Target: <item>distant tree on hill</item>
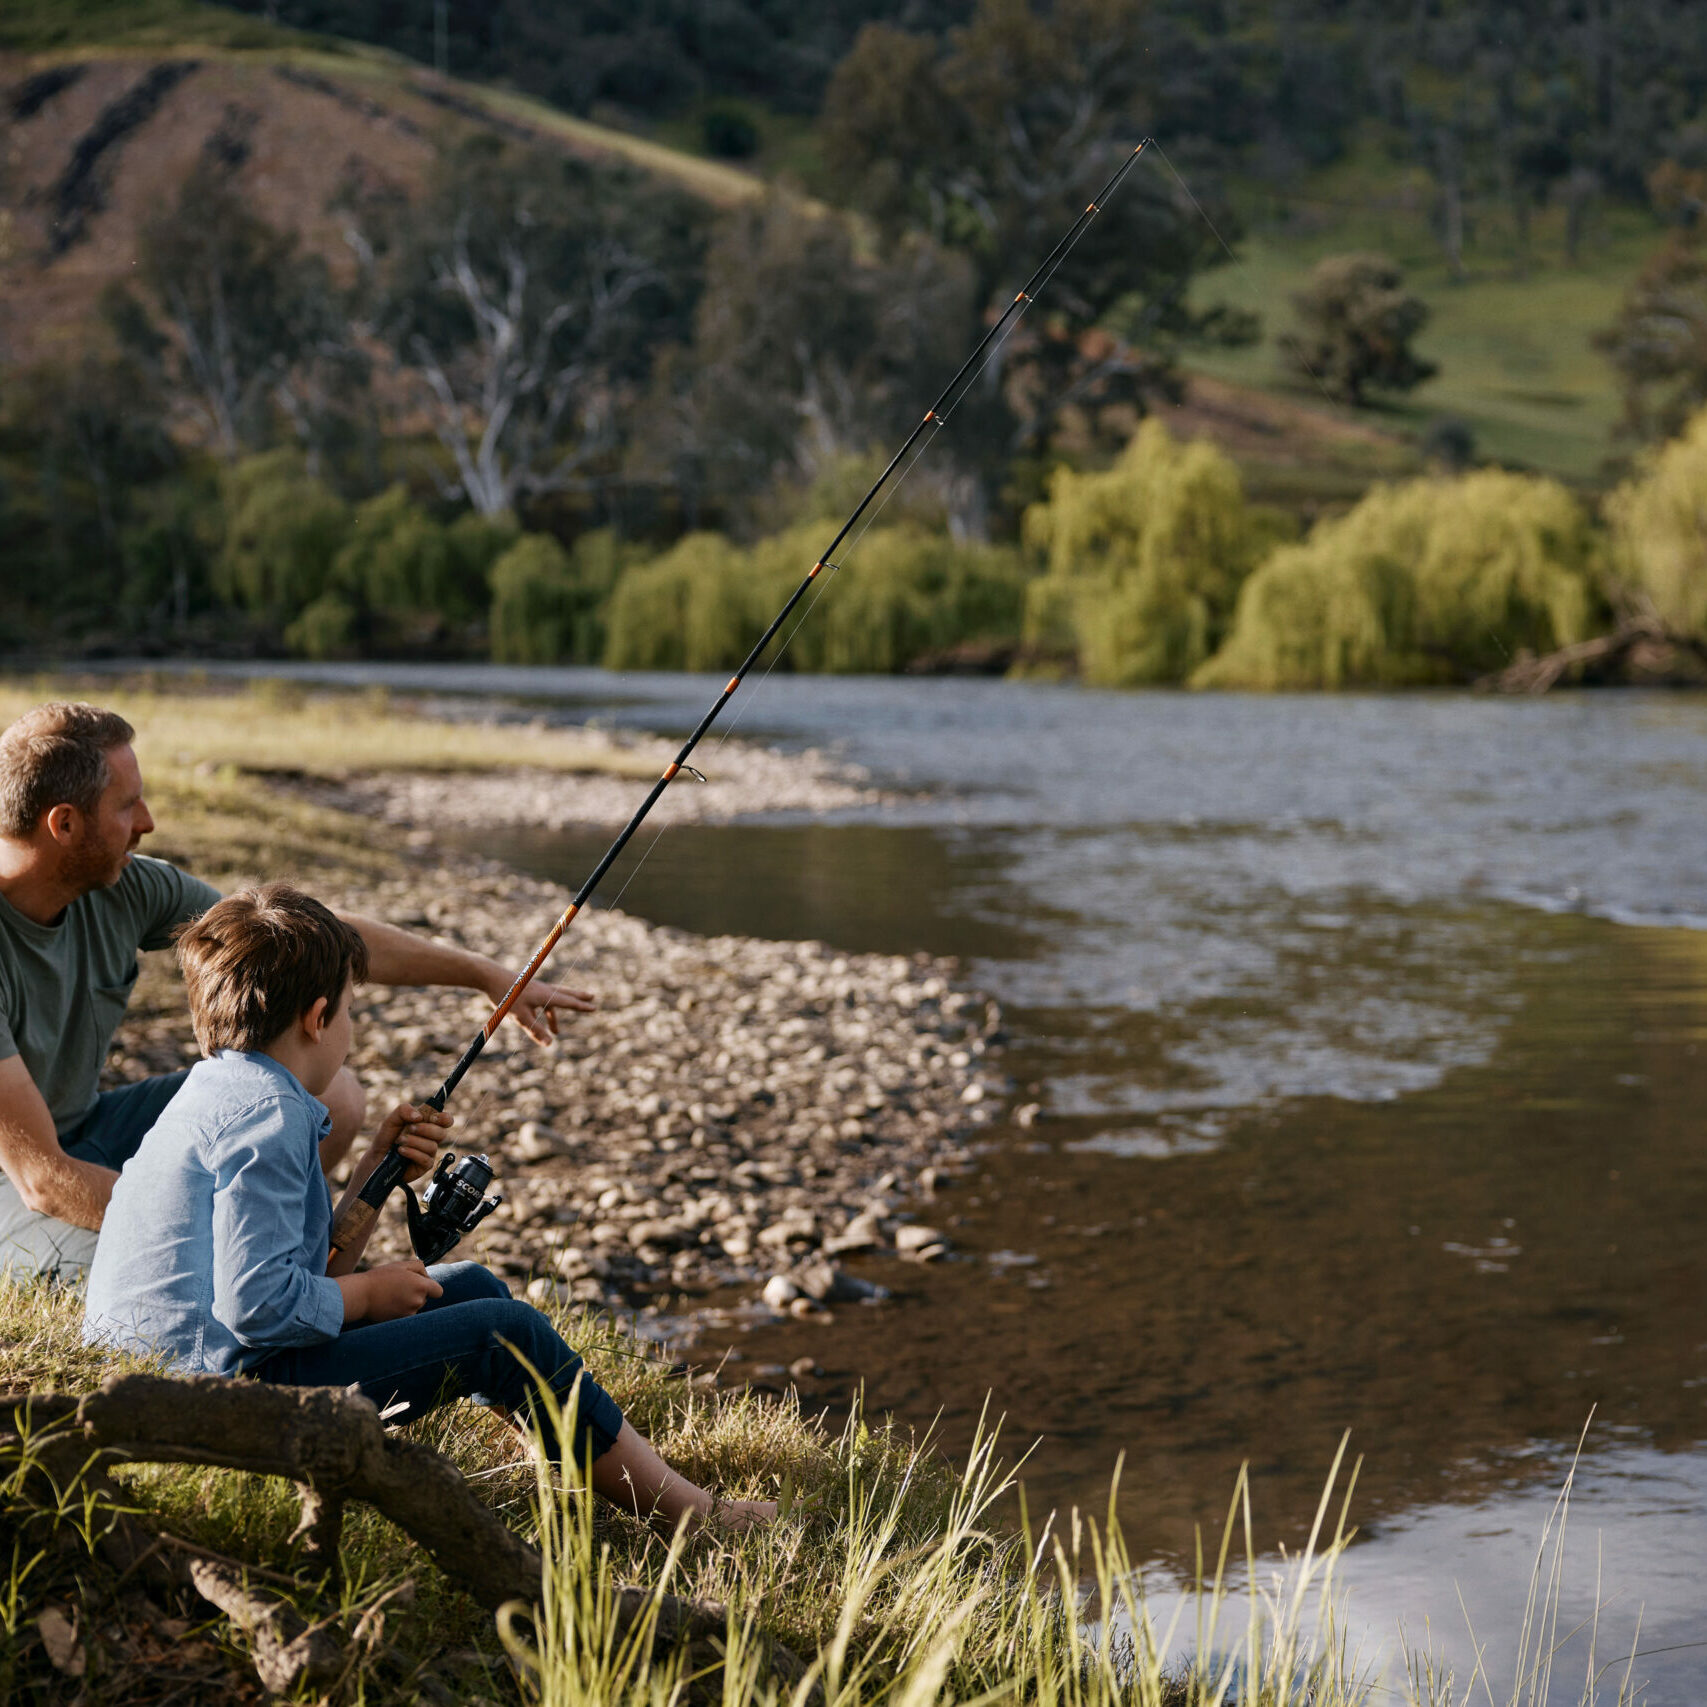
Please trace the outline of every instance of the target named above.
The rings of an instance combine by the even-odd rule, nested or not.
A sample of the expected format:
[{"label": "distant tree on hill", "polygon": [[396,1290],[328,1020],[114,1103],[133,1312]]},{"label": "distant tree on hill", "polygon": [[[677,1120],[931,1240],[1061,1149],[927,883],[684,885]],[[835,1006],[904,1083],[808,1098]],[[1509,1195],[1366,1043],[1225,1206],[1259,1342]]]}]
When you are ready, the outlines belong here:
[{"label": "distant tree on hill", "polygon": [[1436,365],[1417,356],[1409,344],[1429,319],[1427,305],[1405,290],[1399,266],[1383,255],[1348,254],[1327,257],[1316,266],[1305,289],[1292,298],[1302,329],[1280,338],[1281,349],[1290,366],[1347,404],[1362,405],[1367,388],[1395,391],[1410,390],[1438,372]]},{"label": "distant tree on hill", "polygon": [[228,171],[204,161],[185,179],[173,204],[144,227],[138,245],[137,290],[121,287],[109,292],[103,306],[121,342],[187,412],[201,420],[208,446],[228,463],[274,442],[281,419],[315,462],[336,396],[364,377],[364,363],[348,338],[348,323],[322,260],[301,251],[294,233],[280,232],[255,213]]},{"label": "distant tree on hill", "polygon": [[448,485],[485,517],[512,512],[526,499],[587,482],[616,449],[659,346],[685,338],[698,291],[706,215],[699,205],[628,170],[593,166],[556,154],[517,155],[484,138],[448,159],[422,205],[411,213],[381,279],[376,324],[414,388],[455,471]]},{"label": "distant tree on hill", "polygon": [[[825,158],[840,187],[894,229],[911,222],[973,257],[985,295],[1010,293],[1122,158],[1150,128],[1161,83],[1153,52],[1164,33],[1153,10],[1126,0],[1062,0],[1045,10],[1021,0],[982,0],[968,25],[949,32],[946,45],[875,23],[862,31],[827,91],[822,124]],[[1118,199],[1094,222],[1053,285],[1051,311],[1077,327],[1092,324],[1117,300],[1135,289],[1177,300],[1179,282],[1220,253],[1214,237],[1163,168],[1147,164],[1127,181]]]},{"label": "distant tree on hill", "polygon": [[[986,314],[1004,308],[1070,222],[1152,126],[1168,85],[1167,68],[1197,40],[1166,8],[1115,0],[1061,0],[1047,8],[1019,0],[981,0],[970,22],[938,41],[878,23],[865,28],[829,85],[821,126],[826,164],[840,193],[869,210],[890,237],[910,226],[967,255],[975,270],[977,302]],[[1187,292],[1195,274],[1225,254],[1211,224],[1155,153],[1139,163],[1051,277],[1047,302],[1000,351],[981,379],[982,399],[1008,413],[1005,455],[1046,445],[1059,423],[1062,405],[1086,392],[1140,414],[1170,383],[1165,344],[1194,325]],[[1198,150],[1187,143],[1181,158],[1223,236],[1236,229]],[[1119,349],[1085,347],[1082,336],[1119,305]]]},{"label": "distant tree on hill", "polygon": [[1616,370],[1625,400],[1624,433],[1640,439],[1664,438],[1676,433],[1707,400],[1707,171],[1690,171],[1668,162],[1651,176],[1655,206],[1673,220],[1675,230],[1644,266],[1624,298],[1616,321],[1594,340]]},{"label": "distant tree on hill", "polygon": [[[647,431],[649,447],[686,493],[714,493],[726,505],[751,497],[778,480],[809,480],[841,460],[890,442],[915,424],[924,405],[950,373],[976,330],[970,267],[917,234],[899,243],[880,261],[860,257],[851,221],[776,196],[726,216],[712,241],[691,345],[670,365]],[[976,434],[955,433],[956,448],[975,448]]]}]

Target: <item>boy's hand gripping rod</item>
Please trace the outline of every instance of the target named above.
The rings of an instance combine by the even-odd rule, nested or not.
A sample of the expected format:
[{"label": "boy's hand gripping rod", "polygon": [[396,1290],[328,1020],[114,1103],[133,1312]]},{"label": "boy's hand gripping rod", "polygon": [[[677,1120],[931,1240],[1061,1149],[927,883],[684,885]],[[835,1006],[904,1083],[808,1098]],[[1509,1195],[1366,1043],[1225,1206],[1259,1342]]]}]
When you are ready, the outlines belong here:
[{"label": "boy's hand gripping rod", "polygon": [[[1149,144],[1148,137],[1133,149],[990,327],[842,525],[830,545],[786,601],[588,877],[427,1104],[440,1111],[580,910],[584,907],[672,780],[686,767],[688,759],[822,571],[834,567],[834,555],[929,426],[942,426],[956,394],[1015,316],[1019,315],[1077,242]],[[395,1149],[384,1158],[336,1222],[331,1240],[334,1249],[346,1249],[367,1233],[389,1193],[401,1182],[405,1164]]]}]

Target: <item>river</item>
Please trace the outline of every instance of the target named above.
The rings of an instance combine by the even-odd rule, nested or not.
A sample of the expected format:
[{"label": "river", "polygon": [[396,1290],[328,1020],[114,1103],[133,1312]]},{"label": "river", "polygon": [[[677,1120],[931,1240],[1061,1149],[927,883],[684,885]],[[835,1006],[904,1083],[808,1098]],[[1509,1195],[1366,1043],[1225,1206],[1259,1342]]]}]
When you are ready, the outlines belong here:
[{"label": "river", "polygon": [[[989,1395],[1014,1447],[1039,1442],[1024,1472],[1032,1509],[1074,1501],[1100,1511],[1122,1452],[1121,1521],[1160,1602],[1184,1579],[1200,1527],[1217,1536],[1240,1463],[1250,1462],[1258,1544],[1272,1556],[1301,1542],[1342,1432],[1362,1457],[1346,1571],[1353,1630],[1373,1666],[1391,1665],[1398,1618],[1468,1677],[1467,1607],[1499,1690],[1509,1683],[1532,1557],[1550,1504],[1587,1424],[1567,1551],[1563,1629],[1599,1601],[1602,1656],[1637,1647],[1653,1707],[1707,1697],[1707,756],[1707,701],[1586,694],[1520,702],[1463,695],[1272,697],[1118,694],[997,682],[771,678],[741,708],[743,736],[834,751],[904,796],[900,804],[816,822],[763,821],[677,829],[613,874],[608,896],[647,918],[698,931],[818,937],[848,949],[949,951],[1005,1006],[1016,1105],[1038,1104],[1040,1119],[1006,1125],[924,1212],[954,1236],[955,1261],[882,1271],[898,1302],[731,1336],[748,1369],[817,1360],[805,1397],[835,1414],[855,1396],[963,1447]],[[591,671],[363,670],[361,679],[525,695],[553,715],[674,732],[688,727],[721,682]],[[606,838],[504,831],[478,843],[534,873],[576,881]],[[1558,1670],[1582,1677],[1587,1636],[1576,1636]]]}]

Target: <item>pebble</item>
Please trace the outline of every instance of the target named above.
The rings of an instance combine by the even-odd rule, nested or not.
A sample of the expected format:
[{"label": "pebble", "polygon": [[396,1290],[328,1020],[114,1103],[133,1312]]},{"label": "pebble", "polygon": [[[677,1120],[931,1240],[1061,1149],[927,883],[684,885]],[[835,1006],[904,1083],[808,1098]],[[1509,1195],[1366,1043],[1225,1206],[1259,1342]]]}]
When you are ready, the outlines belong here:
[{"label": "pebble", "polygon": [[798,1359],[788,1366],[787,1373],[795,1380],[811,1379],[821,1376],[822,1370],[818,1363],[809,1355]]},{"label": "pebble", "polygon": [[765,1284],[761,1293],[762,1300],[769,1307],[778,1311],[784,1311],[801,1297],[800,1289],[789,1277],[776,1273]]},{"label": "pebble", "polygon": [[897,1228],[895,1236],[895,1246],[898,1253],[904,1256],[918,1256],[922,1252],[932,1247],[947,1247],[949,1242],[944,1234],[935,1228],[923,1225],[909,1224]]},{"label": "pebble", "polygon": [[564,1143],[554,1131],[534,1121],[527,1121],[518,1128],[513,1143],[513,1153],[521,1160],[529,1163],[542,1161],[552,1156],[564,1153]]},{"label": "pebble", "polygon": [[[819,943],[698,937],[597,907],[579,917],[542,976],[598,993],[599,1011],[570,1020],[553,1048],[537,1049],[514,1024],[501,1027],[450,1103],[457,1152],[489,1154],[505,1204],[455,1250],[546,1299],[637,1310],[665,1299],[687,1328],[715,1294],[743,1288],[750,1298],[779,1275],[821,1320],[821,1305],[789,1277],[818,1262],[837,1271],[829,1301],[878,1297],[884,1288],[848,1275],[828,1259],[888,1249],[887,1218],[917,1194],[928,1169],[940,1179],[961,1171],[1005,1089],[987,1041],[1001,1020],[993,1002],[955,987],[953,963],[930,956],[843,955]],[[493,864],[429,853],[381,880],[319,879],[314,891],[331,905],[400,923],[431,937],[519,964],[563,912],[568,892]],[[367,987],[355,997],[352,1065],[367,1092],[371,1126],[394,1103],[436,1087],[491,1010],[485,995],[441,989]],[[171,955],[149,954],[102,1084],[110,1086],[186,1066],[198,1058]],[[368,1249],[372,1261],[410,1254],[400,1203],[388,1209]],[[902,1227],[896,1240],[917,1259],[947,1251],[942,1234]],[[857,1117],[859,1137],[843,1137],[843,1123]]]}]

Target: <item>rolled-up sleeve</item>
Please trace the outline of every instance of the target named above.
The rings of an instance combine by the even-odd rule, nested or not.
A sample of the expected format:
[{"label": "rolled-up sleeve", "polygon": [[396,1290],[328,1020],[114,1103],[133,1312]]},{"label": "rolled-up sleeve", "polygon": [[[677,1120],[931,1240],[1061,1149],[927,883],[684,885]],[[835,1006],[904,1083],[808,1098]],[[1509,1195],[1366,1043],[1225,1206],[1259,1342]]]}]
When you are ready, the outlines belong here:
[{"label": "rolled-up sleeve", "polygon": [[300,1110],[280,1101],[256,1108],[212,1161],[215,1180],[213,1213],[215,1266],[212,1314],[248,1349],[309,1345],[335,1337],[343,1327],[344,1305],[340,1287],[324,1273],[325,1253],[304,1253],[304,1205],[310,1192],[325,1193],[316,1150]]}]

